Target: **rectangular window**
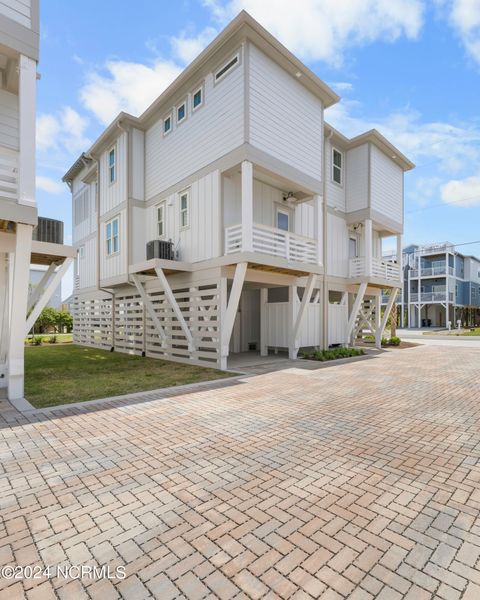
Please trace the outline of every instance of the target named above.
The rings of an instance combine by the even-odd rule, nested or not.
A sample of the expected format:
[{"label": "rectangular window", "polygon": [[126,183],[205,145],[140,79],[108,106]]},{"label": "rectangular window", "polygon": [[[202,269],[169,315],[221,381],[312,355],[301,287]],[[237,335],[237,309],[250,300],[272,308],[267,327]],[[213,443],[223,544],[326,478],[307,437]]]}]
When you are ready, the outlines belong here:
[{"label": "rectangular window", "polygon": [[355,258],[357,258],[357,239],[355,238],[349,238],[349,257],[350,259]]},{"label": "rectangular window", "polygon": [[79,247],[78,252],[78,256],[80,259],[84,259],[85,253],[85,246],[83,245]]},{"label": "rectangular window", "polygon": [[171,115],[170,115],[166,117],[163,122],[163,131],[164,135],[168,134],[171,130],[172,124],[172,120]]},{"label": "rectangular window", "polygon": [[115,148],[112,148],[109,153],[108,157],[109,171],[109,182],[111,183],[115,182],[116,178],[116,153]]},{"label": "rectangular window", "polygon": [[237,54],[232,58],[219,69],[215,74],[215,82],[219,81],[221,79],[234,67],[239,63],[239,55]]},{"label": "rectangular window", "polygon": [[342,185],[343,179],[343,154],[339,151],[333,148],[332,157],[332,178],[335,183]]},{"label": "rectangular window", "polygon": [[202,105],[203,101],[203,88],[201,87],[196,91],[194,92],[193,97],[192,106],[192,110],[194,110]]},{"label": "rectangular window", "polygon": [[165,235],[165,203],[162,203],[156,207],[157,215],[157,235],[160,239],[161,238]]},{"label": "rectangular window", "polygon": [[180,227],[185,228],[189,226],[189,192],[185,191],[180,194]]},{"label": "rectangular window", "polygon": [[290,216],[288,211],[280,210],[281,209],[277,210],[277,221],[276,225],[278,229],[281,229],[285,231],[289,231],[289,218]]},{"label": "rectangular window", "polygon": [[106,252],[108,257],[119,252],[119,217],[116,217],[106,224]]},{"label": "rectangular window", "polygon": [[177,123],[181,123],[186,117],[186,102],[183,102],[177,109]]}]

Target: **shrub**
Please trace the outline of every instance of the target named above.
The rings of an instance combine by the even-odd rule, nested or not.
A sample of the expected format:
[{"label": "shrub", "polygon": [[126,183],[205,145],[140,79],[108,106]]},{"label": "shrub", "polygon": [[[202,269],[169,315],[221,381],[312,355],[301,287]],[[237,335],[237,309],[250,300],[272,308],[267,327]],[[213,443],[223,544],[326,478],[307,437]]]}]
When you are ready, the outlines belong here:
[{"label": "shrub", "polygon": [[38,335],[36,336],[32,336],[32,344],[36,346],[38,346],[42,345],[43,341],[43,337]]},{"label": "shrub", "polygon": [[382,337],[381,341],[381,345],[383,346],[387,346],[388,344],[388,339],[384,337]]},{"label": "shrub", "polygon": [[375,336],[373,335],[366,335],[363,339],[363,341],[367,343],[371,343],[375,342]]},{"label": "shrub", "polygon": [[54,344],[57,343],[57,336],[55,335],[51,335],[48,340],[49,345],[50,344]]},{"label": "shrub", "polygon": [[392,336],[389,341],[389,345],[395,346],[399,346],[401,342],[401,340],[400,338],[396,336]]},{"label": "shrub", "polygon": [[326,350],[317,351],[309,352],[304,352],[302,357],[310,360],[314,360],[322,362],[332,360],[351,357],[360,356],[364,355],[365,351],[360,348],[347,348],[339,347]]}]

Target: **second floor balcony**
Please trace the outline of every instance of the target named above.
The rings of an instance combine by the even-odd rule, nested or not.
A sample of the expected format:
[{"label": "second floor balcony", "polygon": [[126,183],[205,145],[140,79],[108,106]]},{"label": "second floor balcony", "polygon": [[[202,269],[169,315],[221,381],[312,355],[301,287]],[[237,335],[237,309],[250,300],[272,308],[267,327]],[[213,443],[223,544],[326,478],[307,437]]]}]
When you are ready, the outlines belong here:
[{"label": "second floor balcony", "polygon": [[412,269],[410,273],[410,278],[418,278],[442,276],[450,275],[454,275],[454,268],[445,264],[439,264],[417,269]]},{"label": "second floor balcony", "polygon": [[446,290],[440,290],[438,291],[426,291],[419,294],[418,292],[410,293],[409,297],[411,303],[443,303],[447,302],[447,296],[448,298],[448,302],[454,302],[454,292],[446,292]]},{"label": "second floor balcony", "polygon": [[394,262],[374,257],[371,257],[369,262],[366,257],[358,257],[350,259],[350,266],[349,273],[351,278],[355,279],[359,279],[364,277],[383,280],[390,282],[400,282],[401,278],[401,271],[399,265]]}]

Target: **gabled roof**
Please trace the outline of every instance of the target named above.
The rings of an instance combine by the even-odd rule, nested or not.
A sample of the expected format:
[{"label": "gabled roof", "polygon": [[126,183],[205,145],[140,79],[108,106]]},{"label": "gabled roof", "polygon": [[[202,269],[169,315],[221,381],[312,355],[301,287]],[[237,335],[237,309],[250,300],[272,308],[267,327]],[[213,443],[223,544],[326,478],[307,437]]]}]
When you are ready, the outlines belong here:
[{"label": "gabled roof", "polygon": [[344,148],[349,150],[368,142],[372,143],[388,156],[405,171],[413,169],[416,165],[411,161],[390,142],[376,129],[370,130],[352,138],[347,138],[331,125],[325,122],[325,131],[332,135],[332,139],[338,143]]}]

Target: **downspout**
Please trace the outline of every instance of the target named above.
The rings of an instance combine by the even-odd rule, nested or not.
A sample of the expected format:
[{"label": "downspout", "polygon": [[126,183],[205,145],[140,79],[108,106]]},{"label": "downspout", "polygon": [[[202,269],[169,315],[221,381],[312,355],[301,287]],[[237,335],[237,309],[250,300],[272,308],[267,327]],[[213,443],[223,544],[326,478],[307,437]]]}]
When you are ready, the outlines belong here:
[{"label": "downspout", "polygon": [[323,349],[328,349],[328,301],[329,297],[328,290],[327,264],[328,260],[327,221],[328,216],[327,203],[326,169],[326,155],[327,141],[329,141],[333,135],[333,131],[331,131],[324,142],[323,163],[322,167],[323,201],[323,241],[323,307],[323,336],[322,345]]},{"label": "downspout", "polygon": [[130,262],[131,239],[130,235],[131,231],[130,196],[130,151],[129,153],[130,145],[130,132],[122,126],[120,120],[117,125],[121,132],[126,134],[126,150],[125,154],[126,158],[125,162],[126,174],[126,190],[127,194],[126,199],[126,221],[125,225],[126,237],[126,258],[127,280],[129,282],[128,270]]},{"label": "downspout", "polygon": [[101,249],[100,240],[100,160],[90,155],[86,155],[86,157],[91,159],[96,163],[97,171],[97,180],[95,193],[96,199],[96,210],[97,256],[96,275],[98,291],[102,291],[110,295],[112,299],[112,317],[111,328],[112,332],[111,341],[111,346],[110,351],[113,352],[115,344],[115,336],[114,321],[115,317],[114,302],[114,292],[100,286],[100,253]]}]

